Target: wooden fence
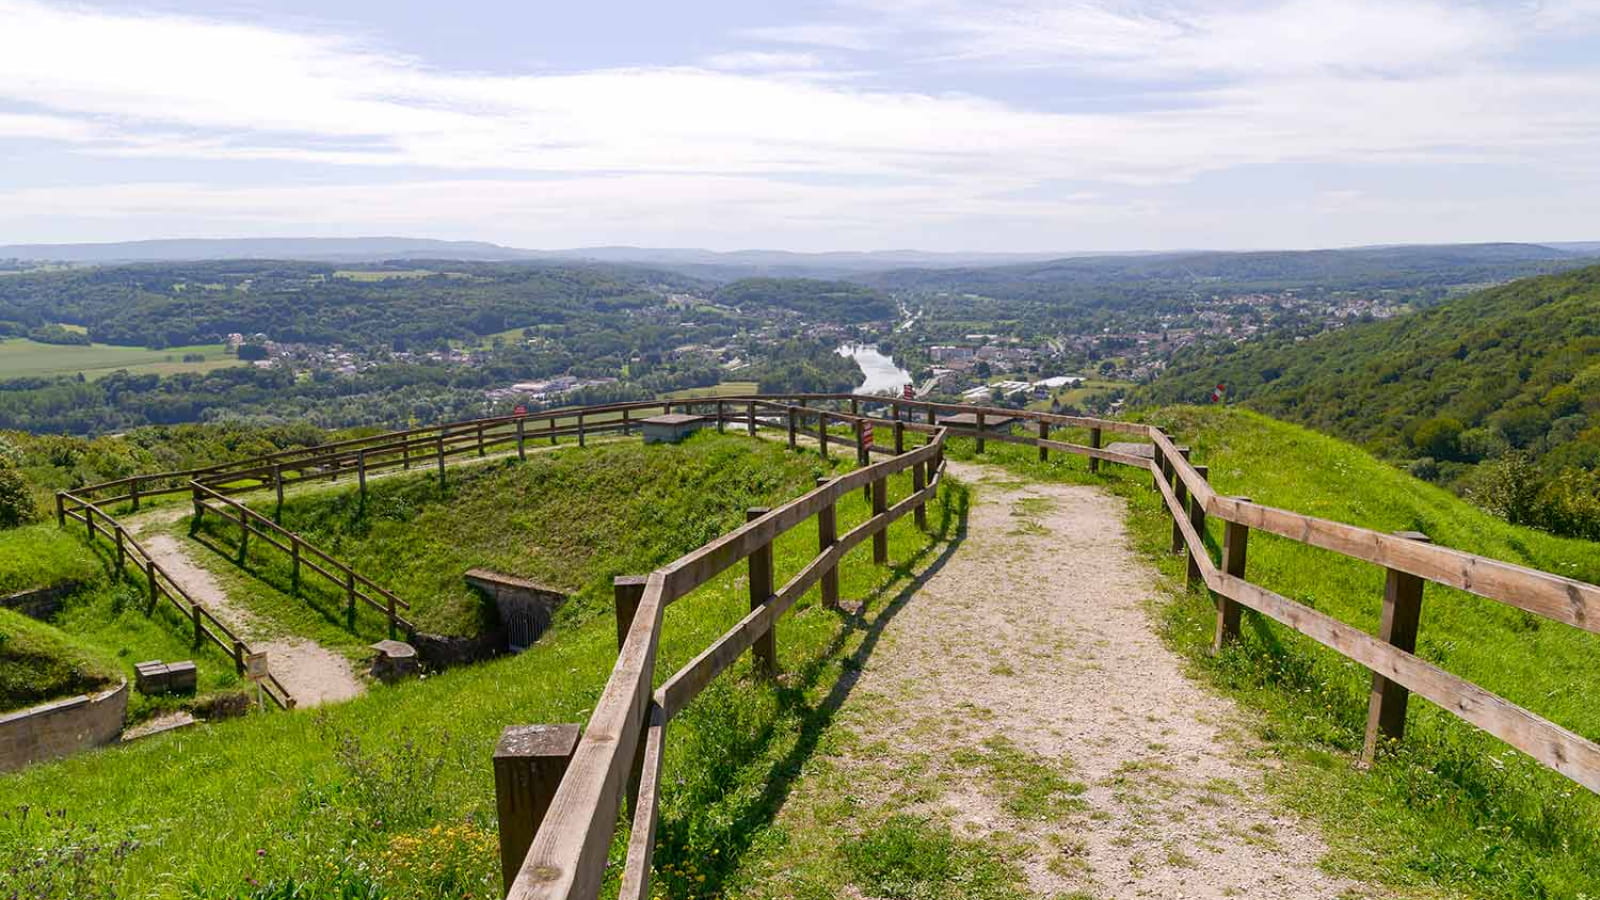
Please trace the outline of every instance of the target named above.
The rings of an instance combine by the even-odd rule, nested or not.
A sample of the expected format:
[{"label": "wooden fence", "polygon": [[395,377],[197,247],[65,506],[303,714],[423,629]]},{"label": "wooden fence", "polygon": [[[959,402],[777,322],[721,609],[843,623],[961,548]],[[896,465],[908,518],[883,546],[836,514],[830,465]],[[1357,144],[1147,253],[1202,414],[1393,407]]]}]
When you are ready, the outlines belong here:
[{"label": "wooden fence", "polygon": [[[1373,672],[1363,763],[1383,741],[1402,738],[1409,694],[1420,695],[1587,788],[1600,793],[1600,745],[1414,655],[1424,584],[1449,586],[1592,632],[1600,632],[1600,586],[1431,544],[1420,534],[1391,535],[1220,495],[1208,484],[1207,470],[1159,429],[1144,424],[979,406],[832,394],[730,397],[624,404],[470,421],[351,440],[200,470],[123,479],[62,495],[94,536],[97,516],[125,544],[130,539],[95,505],[205,487],[208,503],[240,490],[258,489],[353,472],[364,487],[366,473],[383,468],[437,465],[442,479],[447,458],[548,439],[630,430],[647,411],[702,411],[719,428],[782,429],[793,447],[801,434],[814,438],[825,455],[832,446],[853,448],[863,465],[645,577],[620,580],[616,592],[620,648],[618,662],[580,740],[544,742],[561,757],[545,777],[506,779],[540,795],[502,801],[502,834],[522,834],[527,851],[513,841],[504,855],[511,898],[595,898],[623,798],[632,800],[634,830],[623,878],[623,898],[646,897],[662,742],[669,719],[747,648],[766,666],[774,621],[811,585],[821,583],[825,600],[835,595],[838,558],[870,536],[882,547],[883,529],[910,510],[920,514],[939,484],[945,441],[953,436],[1011,443],[1087,457],[1091,470],[1108,461],[1148,471],[1172,519],[1173,551],[1187,554],[1190,585],[1205,585],[1217,607],[1214,643],[1219,648],[1238,638],[1242,610],[1251,610],[1311,638]],[[1379,634],[1369,634],[1247,580],[1247,544],[1254,529],[1375,565],[1387,571]],[[664,607],[741,560],[750,560],[751,614],[653,693],[654,661]],[[819,555],[790,582],[773,590],[770,557],[771,540],[815,516],[819,524]],[[833,504],[845,491],[866,490],[874,516],[844,536],[833,534]],[[914,481],[910,499],[887,506],[884,479],[907,471]],[[1148,444],[1139,451],[1101,446],[1105,433],[1123,433]],[[1210,518],[1224,523],[1217,559],[1204,538]],[[995,432],[985,426],[1003,418],[1020,419],[1029,433]],[[1087,430],[1085,445],[1051,438],[1058,427]],[[497,757],[497,773],[545,763]],[[868,426],[892,430],[892,440],[864,438]],[[927,436],[923,445],[908,449],[907,435]],[[247,517],[260,534],[264,520]],[[870,464],[870,453],[889,457]]]},{"label": "wooden fence", "polygon": [[241,503],[197,481],[191,483],[194,508],[191,532],[198,531],[205,514],[209,513],[239,528],[238,551],[241,561],[246,557],[252,535],[290,557],[292,593],[299,594],[302,567],[320,576],[347,596],[347,627],[354,628],[358,602],[386,616],[391,639],[403,631],[409,635],[415,632],[413,624],[399,614],[399,610],[410,610],[409,603],[296,534]]},{"label": "wooden fence", "polygon": [[[977,428],[939,423],[931,443],[850,473],[641,579],[620,580],[616,589],[620,650],[615,669],[580,739],[544,759],[523,761],[548,773],[544,780],[504,777],[497,757],[497,784],[502,810],[515,809],[523,819],[502,831],[533,836],[525,852],[514,842],[501,845],[508,895],[513,900],[597,897],[622,804],[631,804],[631,831],[619,898],[648,898],[662,752],[668,725],[675,714],[745,650],[753,650],[759,668],[769,666],[773,622],[796,596],[828,575],[841,554],[906,511],[909,500],[890,508],[877,499],[883,474],[934,459],[933,472],[941,472],[944,441],[955,435],[1020,444],[1087,457],[1092,468],[1105,460],[1149,471],[1173,521],[1173,551],[1188,554],[1191,584],[1205,584],[1216,602],[1216,647],[1237,639],[1242,610],[1251,609],[1317,641],[1374,673],[1362,764],[1370,763],[1380,742],[1402,738],[1408,694],[1416,693],[1589,789],[1600,793],[1600,746],[1413,655],[1424,582],[1457,588],[1591,631],[1600,631],[1600,586],[1434,545],[1417,534],[1391,535],[1219,495],[1208,485],[1207,470],[1159,429],[1142,424],[985,407],[830,395],[722,398],[716,417],[719,425],[742,422],[750,430],[775,427],[829,441],[894,454],[895,450],[829,434],[839,423],[861,428],[864,418],[817,408],[825,403],[889,412],[874,425],[935,431],[912,415],[971,414]],[[1380,631],[1376,637],[1246,580],[1247,541],[1252,528],[1383,567],[1388,572]],[[753,612],[651,693],[663,608],[743,558],[749,560]],[[818,517],[822,553],[782,588],[771,590],[770,540],[812,516]],[[830,547],[827,513],[840,493],[870,484],[875,516]],[[1148,441],[1148,455],[1100,446],[1104,432],[1127,434]],[[985,432],[985,418],[1022,418],[1033,434]],[[1204,539],[1207,518],[1223,522],[1224,539],[1217,560]],[[1050,439],[1053,426],[1088,429],[1087,445]],[[507,803],[516,786],[544,786],[545,794]],[[912,499],[932,495],[938,477],[918,478]]]},{"label": "wooden fence", "polygon": [[[246,669],[246,657],[254,652],[246,642],[236,635],[201,604],[193,599],[150,555],[134,536],[120,523],[90,502],[65,491],[57,494],[57,519],[63,528],[68,520],[85,523],[87,539],[93,544],[102,535],[114,543],[117,571],[124,574],[129,563],[144,576],[148,585],[149,606],[152,611],[163,598],[192,624],[194,646],[198,648],[206,640],[213,642],[233,659],[237,672],[242,675]],[[295,702],[281,683],[269,673],[262,681],[264,692],[279,708],[294,708]]]}]

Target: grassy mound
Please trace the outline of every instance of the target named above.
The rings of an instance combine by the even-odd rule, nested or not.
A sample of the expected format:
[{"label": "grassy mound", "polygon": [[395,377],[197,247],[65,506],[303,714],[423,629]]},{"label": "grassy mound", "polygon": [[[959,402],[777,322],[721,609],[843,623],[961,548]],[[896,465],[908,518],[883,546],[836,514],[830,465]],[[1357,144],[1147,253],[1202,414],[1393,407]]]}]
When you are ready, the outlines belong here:
[{"label": "grassy mound", "polygon": [[[65,825],[30,832],[0,828],[0,867],[34,858],[92,825],[106,839],[134,836],[140,845],[120,857],[91,857],[93,883],[116,883],[121,896],[211,898],[355,897],[432,898],[496,895],[498,882],[490,753],[504,725],[585,721],[616,657],[612,618],[582,613],[608,604],[611,574],[644,571],[744,519],[745,507],[800,493],[823,464],[813,452],[797,455],[743,438],[704,435],[680,447],[599,447],[547,461],[485,466],[483,500],[464,470],[451,473],[454,494],[476,511],[455,523],[423,503],[411,529],[453,583],[469,558],[577,587],[572,615],[524,654],[372,692],[326,711],[265,715],[151,738],[117,750],[90,753],[0,779],[0,811],[28,804],[66,810]],[[852,672],[851,656],[869,639],[869,627],[853,616],[817,607],[813,590],[777,626],[782,680],[760,679],[742,659],[674,721],[668,749],[659,861],[680,870],[692,860],[700,879],[666,886],[663,897],[711,896],[745,851],[766,834],[785,785],[812,751],[832,708],[827,699]],[[938,533],[924,535],[907,516],[890,529],[890,568],[874,566],[864,544],[841,564],[841,595],[882,608],[959,528],[965,495],[952,483],[928,516]],[[749,611],[744,566],[737,566],[667,609],[657,675],[663,680]],[[405,546],[399,535],[380,543],[392,520],[377,518],[378,503],[426,496],[423,486],[373,482],[371,532],[350,537],[345,551]],[[816,553],[815,528],[798,527],[774,547],[774,573],[781,583]],[[433,576],[398,551],[387,548],[397,589]],[[544,497],[551,485],[605,491],[612,507]],[[869,517],[869,507],[857,491],[838,504],[840,533]],[[891,481],[891,500],[909,493],[908,477]],[[514,500],[490,487],[522,484]],[[329,499],[328,522],[339,521],[338,500]],[[448,538],[428,531],[445,526],[463,529]]]},{"label": "grassy mound", "polygon": [[[1168,639],[1217,685],[1262,712],[1260,733],[1280,755],[1301,764],[1286,768],[1277,785],[1292,805],[1320,820],[1336,848],[1329,865],[1349,874],[1470,897],[1533,898],[1600,896],[1600,799],[1424,700],[1413,699],[1406,741],[1366,773],[1352,767],[1362,743],[1370,680],[1367,670],[1289,630],[1247,613],[1242,644],[1214,658],[1208,653],[1215,612],[1205,592],[1181,593],[1182,557],[1169,555],[1170,521],[1143,473],[1114,465],[1091,477],[1081,459],[1055,457],[1041,465],[1030,448],[991,445],[986,457],[1032,477],[1103,482],[1129,499],[1135,542],[1178,586],[1161,614]],[[1381,531],[1420,530],[1439,544],[1600,583],[1600,545],[1514,527],[1341,441],[1240,409],[1173,407],[1148,416],[1193,451],[1220,492]],[[1418,654],[1591,739],[1600,739],[1600,710],[1590,700],[1599,684],[1600,637],[1484,599],[1431,584],[1425,588]],[[1342,620],[1375,632],[1381,610],[1383,569],[1260,532],[1249,540],[1249,579]],[[1210,537],[1221,545],[1221,522],[1210,522]],[[959,441],[952,456],[970,456],[970,445]]]},{"label": "grassy mound", "polygon": [[[645,573],[743,522],[745,508],[778,503],[808,490],[827,469],[817,457],[791,454],[776,444],[705,432],[680,445],[644,445],[632,442],[532,453],[526,461],[507,459],[450,469],[443,491],[431,473],[372,480],[365,505],[349,485],[290,498],[281,512],[282,524],[413,604],[410,617],[423,632],[470,636],[485,626],[492,612],[462,578],[467,570],[479,566],[530,579],[574,595],[561,614],[563,623],[611,609],[611,579],[616,575]],[[240,570],[210,561],[228,587],[290,630],[333,644],[360,645],[384,631],[384,620],[374,612],[360,612],[354,634],[346,627],[344,594],[324,579],[307,574],[295,598],[287,555],[257,540]],[[237,527],[213,519],[204,519],[201,538],[226,557],[237,550]],[[270,514],[272,499],[256,499],[256,507]]]},{"label": "grassy mound", "polygon": [[[93,663],[82,670],[101,677],[94,685],[121,676],[133,680],[133,664],[145,660],[194,660],[199,668],[199,694],[239,687],[232,661],[211,643],[195,649],[188,621],[165,603],[151,610],[143,578],[118,579],[111,564],[114,553],[103,539],[92,547],[77,530],[60,530],[52,523],[0,531],[0,594],[71,583],[80,587],[61,600],[61,608],[47,624],[21,618],[14,631],[34,634],[37,629]],[[0,688],[7,696],[39,698],[24,702],[0,699],[0,708],[11,701],[22,707],[45,698],[80,693],[84,688],[60,687],[78,682],[66,675],[76,663],[61,663],[49,653],[37,654],[28,650],[26,641],[5,664],[6,673],[0,678],[16,688]],[[150,698],[136,693],[130,697],[130,716],[134,719],[187,702],[185,697]]]},{"label": "grassy mound", "polygon": [[55,699],[95,691],[114,683],[120,671],[115,661],[95,648],[48,625],[7,609],[0,609],[0,713],[23,708]]},{"label": "grassy mound", "polygon": [[79,533],[68,533],[51,523],[25,526],[0,532],[0,596],[71,581],[86,582],[102,575],[102,565]]}]

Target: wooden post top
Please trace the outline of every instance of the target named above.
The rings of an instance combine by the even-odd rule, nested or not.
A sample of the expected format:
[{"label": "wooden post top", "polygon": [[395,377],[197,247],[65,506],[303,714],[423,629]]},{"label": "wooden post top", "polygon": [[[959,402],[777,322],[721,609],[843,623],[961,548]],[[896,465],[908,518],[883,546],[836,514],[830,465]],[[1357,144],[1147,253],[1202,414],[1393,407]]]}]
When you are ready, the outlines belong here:
[{"label": "wooden post top", "polygon": [[580,738],[582,729],[579,724],[568,724],[507,726],[502,733],[494,751],[493,758],[497,760],[539,757],[571,757]]},{"label": "wooden post top", "polygon": [[614,587],[640,587],[646,585],[648,581],[648,575],[623,575],[614,577],[613,582]]},{"label": "wooden post top", "polygon": [[1431,538],[1427,535],[1423,533],[1415,531],[1398,531],[1393,533],[1395,537],[1425,543],[1432,543]]}]

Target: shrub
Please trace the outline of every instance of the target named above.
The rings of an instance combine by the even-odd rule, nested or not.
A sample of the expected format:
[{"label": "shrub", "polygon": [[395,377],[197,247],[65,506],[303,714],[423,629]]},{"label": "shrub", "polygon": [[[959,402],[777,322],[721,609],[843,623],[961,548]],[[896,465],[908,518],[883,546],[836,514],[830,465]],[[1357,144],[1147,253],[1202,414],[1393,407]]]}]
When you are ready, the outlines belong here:
[{"label": "shrub", "polygon": [[1537,502],[1541,486],[1538,474],[1529,454],[1520,452],[1509,452],[1500,458],[1480,465],[1473,475],[1467,493],[1478,505],[1516,525],[1535,525]]},{"label": "shrub", "polygon": [[1413,446],[1426,455],[1439,459],[1457,459],[1460,454],[1460,439],[1465,427],[1460,421],[1454,418],[1441,416],[1428,419],[1421,423],[1413,434],[1412,439]]},{"label": "shrub", "polygon": [[1438,481],[1440,470],[1437,460],[1430,456],[1425,456],[1411,462],[1407,468],[1410,474],[1417,478],[1431,482]]},{"label": "shrub", "polygon": [[38,508],[26,479],[18,469],[8,467],[0,467],[0,529],[12,528],[35,521],[38,517]]}]

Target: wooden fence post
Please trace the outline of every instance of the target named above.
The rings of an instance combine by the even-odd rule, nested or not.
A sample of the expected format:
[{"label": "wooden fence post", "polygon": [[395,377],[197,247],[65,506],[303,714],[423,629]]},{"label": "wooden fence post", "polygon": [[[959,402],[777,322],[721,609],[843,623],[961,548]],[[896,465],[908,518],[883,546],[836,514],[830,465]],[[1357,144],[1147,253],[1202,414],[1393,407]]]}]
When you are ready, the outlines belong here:
[{"label": "wooden fence post", "polygon": [[927,414],[927,424],[932,425],[937,425],[936,416],[936,409],[931,404],[926,408]]},{"label": "wooden fence post", "polygon": [[274,517],[274,521],[281,521],[281,511],[284,500],[284,488],[281,464],[274,464],[273,469],[273,475],[276,497],[276,503]]},{"label": "wooden fence post", "polygon": [[[1188,516],[1190,524],[1200,540],[1200,547],[1190,548],[1187,556],[1186,587],[1192,589],[1195,585],[1204,583],[1203,573],[1199,564],[1199,554],[1208,553],[1204,545],[1206,516],[1204,507],[1199,498],[1191,494],[1188,498]],[[1193,467],[1202,480],[1209,480],[1209,466],[1200,465]]]},{"label": "wooden fence post", "polygon": [[[925,462],[917,462],[911,468],[914,493],[921,493],[927,486],[927,471]],[[914,521],[917,528],[925,531],[927,526],[925,501],[919,501],[913,508]]]},{"label": "wooden fence post", "polygon": [[149,602],[149,609],[154,611],[158,598],[159,587],[156,579],[157,569],[153,560],[147,560],[146,573],[148,582]]},{"label": "wooden fence post", "polygon": [[243,675],[245,671],[245,646],[242,641],[235,640],[233,643],[233,655],[236,667],[237,674]]},{"label": "wooden fence post", "polygon": [[[830,502],[819,510],[817,516],[819,539],[819,553],[825,552],[837,543],[836,503]],[[821,576],[820,583],[821,599],[824,606],[830,608],[837,608],[839,601],[838,591],[839,587],[837,565],[827,567]],[[817,482],[819,486],[829,484],[830,478],[818,478]]]},{"label": "wooden fence post", "polygon": [[366,488],[367,480],[365,454],[366,450],[362,449],[357,451],[358,483],[358,489],[360,504],[364,507],[366,501],[367,487]]},{"label": "wooden fence post", "polygon": [[787,407],[787,437],[789,449],[792,451],[797,449],[797,409],[793,406]]},{"label": "wooden fence post", "polygon": [[616,576],[613,581],[614,606],[616,623],[617,643],[620,652],[631,627],[639,604],[643,597],[647,582],[647,576]]},{"label": "wooden fence post", "polygon": [[[1387,570],[1379,635],[1381,639],[1398,649],[1410,653],[1415,652],[1424,582],[1421,577],[1392,569]],[[1374,761],[1380,742],[1402,740],[1404,733],[1409,694],[1407,689],[1374,671],[1363,750],[1360,760],[1361,768],[1370,767]],[[1430,542],[1429,536],[1416,532],[1397,532],[1397,537],[1420,542]]]},{"label": "wooden fence post", "polygon": [[204,637],[202,617],[203,619],[202,607],[197,603],[191,606],[190,614],[192,621],[194,633],[193,640],[193,647],[197,648],[201,646]]},{"label": "wooden fence post", "polygon": [[1050,431],[1048,422],[1042,419],[1037,422],[1037,434],[1039,442],[1038,449],[1038,458],[1039,462],[1048,462],[1049,449],[1041,442],[1048,440]]},{"label": "wooden fence post", "polygon": [[[769,600],[774,592],[773,556],[772,543],[769,541],[753,551],[748,558],[748,574],[750,607],[753,611]],[[763,635],[757,638],[751,646],[758,672],[766,676],[775,676],[778,669],[776,649],[776,621],[773,621]],[[747,522],[754,521],[770,511],[767,507],[752,507],[747,510]]]},{"label": "wooden fence post", "polygon": [[408,471],[411,467],[411,450],[410,446],[411,440],[409,436],[402,441],[403,463],[403,469]]},{"label": "wooden fence post", "polygon": [[125,571],[126,553],[124,539],[124,528],[119,524],[117,524],[114,531],[116,543],[116,567],[119,575]]},{"label": "wooden fence post", "polygon": [[826,413],[820,409],[818,411],[818,426],[820,455],[825,460],[829,458],[828,447],[828,436],[826,418]]},{"label": "wooden fence post", "polygon": [[505,889],[513,883],[572,758],[581,734],[581,726],[576,724],[511,726],[504,729],[493,754],[493,762],[502,876]]},{"label": "wooden fence post", "polygon": [[300,579],[301,543],[298,537],[291,537],[291,561],[292,565],[291,578],[292,593],[298,595],[300,591]]},{"label": "wooden fence post", "polygon": [[[1089,432],[1089,446],[1098,450],[1101,445],[1101,428],[1091,428]],[[1100,465],[1100,460],[1098,457],[1090,456],[1088,466],[1090,472],[1098,472]]]},{"label": "wooden fence post", "polygon": [[517,450],[519,459],[525,460],[526,456],[525,451],[525,420],[520,417],[517,420]]},{"label": "wooden fence post", "polygon": [[980,454],[984,452],[985,446],[985,441],[984,437],[985,429],[985,414],[981,412],[976,414],[976,452]]},{"label": "wooden fence post", "polygon": [[246,514],[241,507],[238,511],[240,531],[239,552],[239,562],[241,566],[246,562],[248,551],[248,539],[250,535],[250,530]]},{"label": "wooden fence post", "polygon": [[131,507],[134,512],[140,510],[140,478],[136,476],[130,481],[130,491]]},{"label": "wooden fence post", "polygon": [[[872,514],[875,517],[883,515],[887,510],[887,478],[881,477],[871,482],[871,492]],[[873,534],[873,556],[875,564],[886,565],[888,561],[888,529],[886,525]]]},{"label": "wooden fence post", "polygon": [[1153,466],[1152,485],[1153,489],[1159,491],[1161,482],[1165,468],[1164,452],[1159,444],[1152,443],[1152,456]]},{"label": "wooden fence post", "polygon": [[56,504],[56,513],[59,528],[64,528],[66,519],[65,510],[65,496],[63,492],[58,491],[55,496]]},{"label": "wooden fence post", "polygon": [[442,490],[446,482],[445,475],[445,437],[442,429],[437,440],[437,457],[438,475],[439,485]]},{"label": "wooden fence post", "polygon": [[549,443],[553,446],[557,444],[558,440],[556,432],[556,419],[553,415],[547,419],[549,435]]},{"label": "wooden fence post", "polygon": [[345,566],[347,597],[347,628],[353,630],[355,626],[357,595],[355,583],[355,574],[353,569]]},{"label": "wooden fence post", "polygon": [[[897,419],[893,422],[894,455],[898,456],[904,453],[904,423]],[[898,406],[895,411],[898,412]]]},{"label": "wooden fence post", "polygon": [[[617,646],[620,653],[634,621],[638,606],[645,594],[648,576],[616,576],[613,581],[614,606],[617,634]],[[641,739],[637,744],[635,755],[630,771],[624,798],[631,816],[638,794],[645,753],[645,741]]]},{"label": "wooden fence post", "polygon": [[[1186,544],[1178,517],[1174,517],[1172,525],[1170,552],[1176,554],[1184,551]],[[1171,480],[1171,484],[1177,504],[1180,509],[1186,509],[1188,505],[1188,495],[1186,482],[1180,477]],[[1189,457],[1190,449],[1186,447],[1179,447],[1178,452],[1185,460]]]},{"label": "wooden fence post", "polygon": [[[1226,521],[1222,554],[1222,569],[1225,574],[1241,579],[1245,578],[1249,531],[1248,526],[1238,522]],[[1222,594],[1213,592],[1217,612],[1216,625],[1212,649],[1214,653],[1220,652],[1225,646],[1238,640],[1242,607],[1238,603]],[[1250,502],[1248,497],[1236,497],[1239,502]]]},{"label": "wooden fence post", "polygon": [[754,401],[747,403],[746,413],[747,419],[747,433],[751,436],[755,436],[757,431],[757,425]]},{"label": "wooden fence post", "polygon": [[396,639],[398,630],[396,599],[393,595],[388,595],[387,602],[388,632],[390,639]]},{"label": "wooden fence post", "polygon": [[856,397],[852,395],[849,401],[851,414],[853,416],[857,416],[860,414],[859,405],[859,401]]},{"label": "wooden fence post", "polygon": [[584,413],[580,411],[577,415],[577,429],[578,443],[580,447],[586,447],[586,434]]},{"label": "wooden fence post", "polygon": [[724,402],[721,400],[717,400],[715,405],[716,409],[717,431],[722,434],[725,430],[725,415]]},{"label": "wooden fence post", "polygon": [[486,455],[485,440],[485,427],[484,423],[480,421],[476,427],[477,454],[480,458]]},{"label": "wooden fence post", "polygon": [[630,411],[627,407],[621,411],[622,419],[622,433],[624,437],[629,436],[632,430],[631,424]]}]

